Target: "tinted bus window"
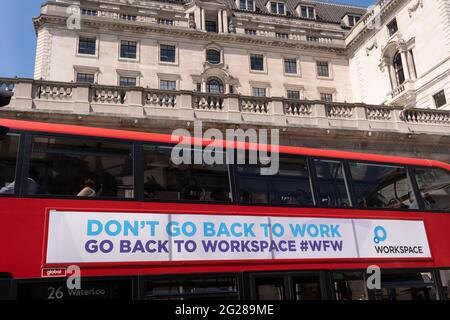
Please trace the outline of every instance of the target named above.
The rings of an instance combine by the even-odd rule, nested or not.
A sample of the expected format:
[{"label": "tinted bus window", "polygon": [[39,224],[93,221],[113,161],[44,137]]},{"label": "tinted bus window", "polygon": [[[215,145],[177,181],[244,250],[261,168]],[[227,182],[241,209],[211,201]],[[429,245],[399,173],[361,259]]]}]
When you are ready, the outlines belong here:
[{"label": "tinted bus window", "polygon": [[11,195],[15,193],[15,175],[17,160],[17,156],[19,144],[19,135],[8,135],[10,134],[0,137],[0,195]]},{"label": "tinted bus window", "polygon": [[298,157],[290,157],[286,155],[280,155],[279,168],[277,175],[261,175],[261,170],[262,166],[259,163],[254,165],[250,164],[238,165],[238,171],[241,203],[252,203],[288,205],[297,205],[310,206],[314,205],[308,168],[306,159]]},{"label": "tinted bus window", "polygon": [[86,140],[46,137],[34,137],[30,162],[29,176],[37,181],[37,185],[25,191],[27,195],[43,195],[66,196],[81,198],[133,198],[133,175],[132,148],[129,144],[95,140]]},{"label": "tinted bus window", "polygon": [[237,279],[233,277],[214,277],[216,278],[194,279],[181,279],[163,280],[153,279],[145,282],[144,295],[144,300],[195,300],[202,299],[213,300],[218,299],[235,300],[239,299],[239,293]]},{"label": "tinted bus window", "polygon": [[368,296],[366,283],[363,272],[355,271],[347,271],[343,272],[333,272],[333,288],[336,300],[368,300]]},{"label": "tinted bus window", "polygon": [[[144,192],[145,198],[149,200],[172,201],[180,200],[195,201],[231,202],[230,181],[228,167],[223,159],[221,164],[206,164],[202,160],[200,164],[194,164],[195,156],[191,149],[187,149],[190,154],[190,163],[175,164],[172,160],[172,153],[173,147],[149,145],[144,145],[144,155],[145,159],[144,168]],[[220,157],[226,157],[224,152]],[[183,153],[176,153],[178,154],[183,155]]]},{"label": "tinted bus window", "polygon": [[314,162],[317,178],[317,184],[319,195],[319,205],[326,207],[350,207],[350,200],[345,182],[343,165],[341,161],[315,159]]},{"label": "tinted bus window", "polygon": [[437,300],[437,292],[432,273],[428,272],[414,271],[405,270],[403,271],[383,271],[381,274],[381,289],[373,291],[373,298],[376,300]]},{"label": "tinted bus window", "polygon": [[450,300],[450,270],[440,270],[440,274],[441,282],[443,293],[443,300]]},{"label": "tinted bus window", "polygon": [[418,186],[424,201],[426,209],[431,210],[439,210],[450,211],[450,172],[441,169],[431,168],[415,168],[415,175]]},{"label": "tinted bus window", "polygon": [[400,209],[419,209],[417,202],[415,199],[413,190],[409,181],[405,167],[389,165],[370,164],[350,162],[350,170],[356,198],[356,206],[363,208],[377,208],[381,209],[385,208]]}]

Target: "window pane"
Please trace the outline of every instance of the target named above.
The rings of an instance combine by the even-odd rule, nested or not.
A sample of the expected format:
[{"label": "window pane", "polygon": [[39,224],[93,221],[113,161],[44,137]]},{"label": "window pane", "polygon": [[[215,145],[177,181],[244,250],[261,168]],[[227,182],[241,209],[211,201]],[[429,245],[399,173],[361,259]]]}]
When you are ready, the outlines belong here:
[{"label": "window pane", "polygon": [[50,195],[93,198],[91,197],[133,198],[133,173],[132,150],[131,145],[104,141],[58,138],[34,137],[30,165],[30,176],[36,173],[37,188],[28,189],[27,194]]},{"label": "window pane", "polygon": [[144,297],[145,300],[182,300],[211,299],[234,300],[239,299],[239,292],[236,278],[214,277],[215,278],[195,279],[189,278],[185,279],[163,280],[153,279],[146,282]]},{"label": "window pane", "polygon": [[300,98],[300,91],[287,90],[287,98],[290,99],[295,99],[299,100]]},{"label": "window pane", "polygon": [[250,164],[247,157],[246,164],[238,165],[238,175],[240,190],[240,198],[242,203],[255,203],[312,206],[314,203],[311,188],[309,172],[305,158],[297,157],[291,157],[284,155],[280,155],[279,170],[276,175],[261,175],[261,169],[263,166],[259,164]]},{"label": "window pane", "polygon": [[387,26],[389,33],[390,36],[394,35],[398,30],[398,27],[396,19],[394,19],[394,20],[390,22]]},{"label": "window pane", "polygon": [[207,32],[213,32],[213,33],[217,32],[217,22],[215,21],[205,21],[205,28]]},{"label": "window pane", "polygon": [[95,78],[94,74],[77,73],[77,82],[82,83],[88,83],[93,84],[95,80],[93,79]]},{"label": "window pane", "polygon": [[441,283],[443,291],[443,299],[446,300],[450,300],[450,270],[441,270],[440,273]]},{"label": "window pane", "polygon": [[[433,96],[435,102],[436,108],[439,108],[447,104],[446,98],[444,90],[441,91]],[[411,52],[412,54],[412,51]]]},{"label": "window pane", "polygon": [[252,95],[255,97],[266,97],[266,88],[252,88]]},{"label": "window pane", "polygon": [[160,48],[160,61],[165,62],[175,62],[175,46],[169,45],[161,45]]},{"label": "window pane", "polygon": [[[14,194],[15,190],[15,174],[17,162],[17,156],[19,145],[19,135],[11,135],[9,134],[3,137],[0,136],[0,159],[1,157],[0,166],[0,195],[10,195]],[[31,177],[26,180],[30,184],[34,184],[34,181]]]},{"label": "window pane", "polygon": [[385,271],[381,273],[381,289],[372,291],[375,300],[437,300],[437,293],[431,271],[427,272],[400,270],[402,271]]},{"label": "window pane", "polygon": [[416,180],[421,194],[425,203],[426,210],[439,210],[450,211],[450,173],[442,169],[432,168],[415,168],[415,174]]},{"label": "window pane", "polygon": [[361,208],[378,208],[407,209],[418,209],[418,205],[415,199],[413,191],[409,181],[405,167],[385,165],[357,163],[351,162],[350,169],[357,203],[355,205]]},{"label": "window pane", "polygon": [[310,275],[312,276],[301,276],[295,277],[291,280],[293,281],[295,300],[322,300],[321,289],[321,284],[319,276]]},{"label": "window pane", "polygon": [[[226,164],[225,153],[216,156],[225,164],[219,164],[209,165],[205,163],[202,164],[187,164],[175,165],[172,160],[172,153],[173,147],[158,146],[152,145],[144,145],[144,151],[145,155],[144,172],[145,183],[144,188],[146,199],[175,201],[179,200],[200,201],[231,202],[231,195],[228,168]],[[195,159],[194,152],[183,150],[187,152],[176,152],[176,155],[185,156],[193,163]]]},{"label": "window pane", "polygon": [[264,69],[264,56],[259,54],[252,54],[250,55],[251,65],[251,69],[254,70],[263,71]]},{"label": "window pane", "polygon": [[160,89],[163,90],[176,90],[176,81],[160,80]]},{"label": "window pane", "polygon": [[275,2],[271,2],[271,13],[275,13],[273,14],[277,13],[277,3]]},{"label": "window pane", "polygon": [[347,191],[344,176],[342,163],[339,161],[325,160],[315,159],[314,162],[316,170],[319,195],[320,206],[331,207],[349,207],[350,205],[349,197]]},{"label": "window pane", "polygon": [[80,37],[79,40],[79,48],[78,52],[81,54],[95,55],[96,53],[96,38],[90,38]]},{"label": "window pane", "polygon": [[294,74],[298,73],[297,72],[297,60],[295,59],[284,59],[284,67],[285,73]]},{"label": "window pane", "polygon": [[282,300],[286,299],[284,284],[284,278],[257,278],[255,281],[256,293],[257,295],[256,300]]},{"label": "window pane", "polygon": [[333,101],[333,94],[329,93],[320,93],[320,98],[322,101],[331,102]]},{"label": "window pane", "polygon": [[136,59],[137,55],[137,42],[133,41],[121,41],[121,58],[125,58]]},{"label": "window pane", "polygon": [[368,300],[368,296],[366,282],[364,276],[362,272],[350,272],[337,272],[333,273],[333,288],[336,300]]},{"label": "window pane", "polygon": [[136,78],[128,77],[120,77],[120,86],[136,86]]},{"label": "window pane", "polygon": [[220,51],[211,49],[210,49],[208,50],[207,51],[207,61],[212,64],[219,64],[221,61],[221,55]]},{"label": "window pane", "polygon": [[329,66],[328,62],[317,62],[317,66],[318,76],[325,77],[329,77]]}]

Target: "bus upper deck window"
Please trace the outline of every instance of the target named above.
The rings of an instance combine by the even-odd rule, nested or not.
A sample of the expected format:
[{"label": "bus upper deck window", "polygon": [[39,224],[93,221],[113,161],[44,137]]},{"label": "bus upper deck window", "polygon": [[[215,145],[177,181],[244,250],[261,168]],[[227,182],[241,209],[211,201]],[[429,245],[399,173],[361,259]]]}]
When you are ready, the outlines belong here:
[{"label": "bus upper deck window", "polygon": [[350,170],[356,198],[356,206],[362,208],[395,209],[419,209],[416,199],[407,174],[406,168],[403,166],[350,162]]},{"label": "bus upper deck window", "polygon": [[238,174],[240,193],[240,203],[255,204],[292,205],[303,206],[314,206],[309,173],[306,158],[302,157],[280,154],[279,157],[279,168],[275,175],[263,175],[261,169],[270,165],[251,164],[247,155],[245,164],[238,165]]},{"label": "bus upper deck window", "polygon": [[[228,167],[224,158],[212,164],[205,163],[202,156],[201,151],[193,151],[190,147],[175,149],[171,146],[150,145],[144,145],[144,196],[146,200],[173,201],[190,201],[223,202],[228,203],[232,200]],[[225,152],[216,155],[215,159],[219,159],[226,156]],[[179,156],[179,159],[174,159],[173,155]],[[197,157],[195,152],[198,152]]]},{"label": "bus upper deck window", "polygon": [[30,162],[29,175],[37,182],[37,186],[32,189],[25,190],[27,195],[37,195],[62,196],[82,198],[133,198],[133,172],[132,149],[130,144],[96,140],[88,140],[72,138],[34,137]]},{"label": "bus upper deck window", "polygon": [[424,201],[426,210],[435,210],[450,211],[450,173],[442,169],[434,168],[415,168],[415,176],[419,189]]},{"label": "bus upper deck window", "polygon": [[341,161],[315,159],[314,164],[316,172],[317,184],[319,195],[319,206],[328,207],[350,207],[350,202],[345,180],[343,165]]},{"label": "bus upper deck window", "polygon": [[12,134],[8,134],[6,132],[1,136],[0,143],[0,195],[11,195],[15,193],[15,175],[17,163],[17,157],[19,145],[19,135]]}]

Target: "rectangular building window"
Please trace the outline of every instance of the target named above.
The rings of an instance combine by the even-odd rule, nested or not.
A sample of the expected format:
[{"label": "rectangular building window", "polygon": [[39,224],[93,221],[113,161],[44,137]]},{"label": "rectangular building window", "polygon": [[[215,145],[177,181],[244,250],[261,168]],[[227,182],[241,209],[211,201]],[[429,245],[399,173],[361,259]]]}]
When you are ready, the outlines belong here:
[{"label": "rectangular building window", "polygon": [[360,208],[393,209],[419,209],[416,199],[407,174],[406,168],[402,166],[374,164],[359,163],[355,162],[350,162],[350,171],[357,204],[354,205]]},{"label": "rectangular building window", "polygon": [[158,20],[158,24],[165,25],[174,26],[174,21],[173,19],[159,18]]},{"label": "rectangular building window", "polygon": [[80,37],[79,39],[78,54],[95,55],[96,53],[96,38],[84,37]]},{"label": "rectangular building window", "polygon": [[357,15],[348,15],[348,20],[350,28],[351,27],[355,26],[361,18],[361,16]]},{"label": "rectangular building window", "polygon": [[300,98],[300,91],[296,90],[287,90],[287,97],[288,99],[292,99],[299,100]]},{"label": "rectangular building window", "polygon": [[164,80],[160,80],[160,89],[163,90],[176,90],[176,81]]},{"label": "rectangular building window", "polygon": [[435,104],[436,108],[439,108],[447,104],[446,98],[444,90],[442,90],[433,96],[433,97]]},{"label": "rectangular building window", "polygon": [[240,4],[239,6],[240,10],[253,11],[254,11],[254,0],[240,0]]},{"label": "rectangular building window", "polygon": [[168,62],[175,63],[176,59],[176,47],[173,45],[161,45],[160,48],[160,61],[163,62]]},{"label": "rectangular building window", "polygon": [[[17,163],[17,159],[19,144],[19,140],[20,136],[13,134],[2,134],[0,137],[0,155],[1,159],[0,182],[0,196],[9,196],[15,194],[16,182],[15,178]],[[29,176],[27,179],[28,188],[35,190],[36,186],[35,176],[34,174]]]},{"label": "rectangular building window", "polygon": [[205,29],[207,32],[216,33],[218,32],[217,27],[217,22],[215,21],[207,21],[209,20],[205,21]]},{"label": "rectangular building window", "polygon": [[332,102],[333,100],[333,94],[331,93],[320,93],[320,100],[328,102]]},{"label": "rectangular building window", "polygon": [[329,67],[329,63],[325,61],[318,61],[317,64],[317,73],[319,77],[330,77]]},{"label": "rectangular building window", "polygon": [[135,77],[120,77],[119,81],[119,85],[121,86],[125,86],[134,87],[137,85],[137,82]]},{"label": "rectangular building window", "polygon": [[284,72],[288,74],[297,74],[297,60],[294,58],[285,58],[284,61]]},{"label": "rectangular building window", "polygon": [[315,19],[315,9],[314,7],[306,6],[301,6],[300,9],[300,15],[302,18]]},{"label": "rectangular building window", "polygon": [[266,97],[266,88],[254,87],[252,89],[252,95],[255,97]]},{"label": "rectangular building window", "polygon": [[257,31],[254,29],[245,29],[245,34],[250,35],[257,35]]},{"label": "rectangular building window", "polygon": [[[149,200],[168,201],[197,201],[220,202],[231,202],[231,194],[228,167],[224,158],[221,164],[210,165],[205,163],[201,164],[193,164],[195,157],[194,152],[202,152],[202,150],[194,151],[187,148],[182,150],[183,156],[190,157],[191,161],[180,166],[174,166],[171,158],[172,148],[168,146],[148,145],[144,145],[144,192],[145,198]],[[220,154],[225,157],[226,153]]]},{"label": "rectangular building window", "polygon": [[250,204],[267,204],[311,206],[314,205],[311,187],[310,178],[307,162],[305,158],[287,155],[280,155],[279,166],[278,172],[274,175],[262,175],[261,170],[266,167],[259,164],[250,164],[248,157],[245,165],[238,165],[238,176],[240,191],[240,202]]},{"label": "rectangular building window", "polygon": [[264,56],[261,54],[251,54],[250,57],[250,64],[251,70],[260,71],[264,71]]},{"label": "rectangular building window", "polygon": [[315,159],[314,164],[316,172],[316,178],[319,195],[319,201],[318,205],[324,207],[350,207],[350,199],[344,175],[343,165],[341,161]]},{"label": "rectangular building window", "polygon": [[388,27],[389,36],[393,36],[398,30],[398,26],[397,21],[398,20],[394,19],[389,23],[388,22],[387,29]]},{"label": "rectangular building window", "polygon": [[135,41],[121,41],[120,56],[122,58],[132,59],[136,59],[137,57],[137,42]]},{"label": "rectangular building window", "polygon": [[86,83],[93,84],[95,81],[95,75],[93,74],[81,73],[77,73],[77,78],[76,82],[81,83]]},{"label": "rectangular building window", "polygon": [[33,138],[32,150],[30,161],[29,177],[35,176],[36,186],[27,190],[26,194],[33,194],[82,198],[133,198],[134,194],[133,181],[134,183],[133,173],[132,144],[120,143],[98,140],[52,137],[37,137]]},{"label": "rectangular building window", "polygon": [[271,1],[270,4],[271,12],[272,14],[276,14],[285,15],[285,5],[283,2],[279,2]]}]

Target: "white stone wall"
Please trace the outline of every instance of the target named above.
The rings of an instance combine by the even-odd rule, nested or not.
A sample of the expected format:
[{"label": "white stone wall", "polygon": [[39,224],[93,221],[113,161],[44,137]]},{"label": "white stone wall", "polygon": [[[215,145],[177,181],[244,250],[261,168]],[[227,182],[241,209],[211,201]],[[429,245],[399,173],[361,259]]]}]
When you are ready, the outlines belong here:
[{"label": "white stone wall", "polygon": [[[398,2],[394,9],[382,17],[380,30],[370,31],[364,36],[364,40],[351,48],[349,58],[351,78],[355,101],[371,104],[375,104],[395,102],[395,99],[390,99],[389,94],[392,89],[388,79],[388,75],[382,72],[382,56],[383,50],[390,42],[403,40],[407,44],[413,43],[412,47],[418,79],[413,79],[411,90],[407,93],[412,97],[414,106],[422,108],[435,108],[433,95],[443,89],[446,90],[447,104],[444,108],[450,109],[450,89],[449,85],[450,67],[450,4],[449,0],[403,0]],[[399,32],[390,38],[386,26],[395,16],[397,20]]]}]

